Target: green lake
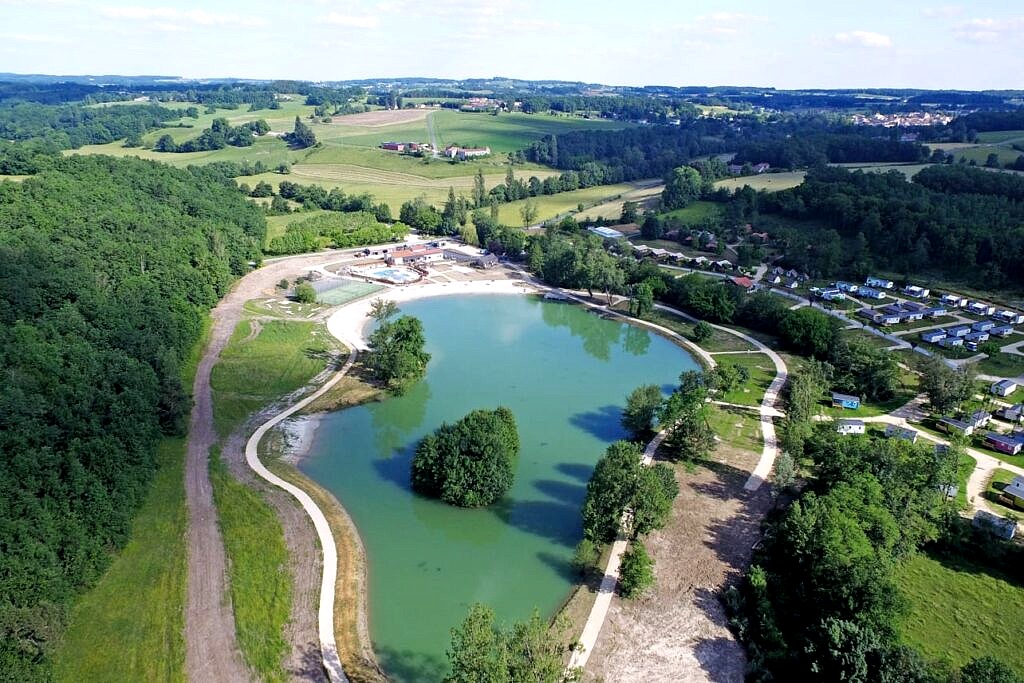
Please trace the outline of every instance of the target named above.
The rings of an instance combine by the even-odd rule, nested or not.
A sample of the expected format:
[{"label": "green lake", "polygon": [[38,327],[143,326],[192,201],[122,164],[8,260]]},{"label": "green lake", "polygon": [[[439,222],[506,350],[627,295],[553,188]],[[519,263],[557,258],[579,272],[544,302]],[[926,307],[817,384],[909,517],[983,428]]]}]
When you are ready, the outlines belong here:
[{"label": "green lake", "polygon": [[[639,384],[657,384],[669,392],[682,371],[698,367],[686,352],[665,339],[640,328],[602,318],[578,306],[522,295],[441,296],[402,304],[402,312],[422,319],[431,356],[427,378],[401,397],[325,415],[301,469],[333,492],[353,517],[366,548],[369,563],[370,627],[375,650],[386,671],[396,680],[439,680],[444,674],[451,627],[461,622],[470,603],[482,602],[493,608],[502,622],[525,619],[536,606],[547,617],[559,608],[573,584],[568,562],[581,535],[579,511],[592,468],[609,443],[624,436],[618,420],[627,394]],[[500,405],[510,408],[516,416],[522,444],[514,486],[503,501],[487,509],[462,510],[412,494],[409,483],[409,466],[417,441],[444,421],[453,422],[475,408],[493,408]]]}]

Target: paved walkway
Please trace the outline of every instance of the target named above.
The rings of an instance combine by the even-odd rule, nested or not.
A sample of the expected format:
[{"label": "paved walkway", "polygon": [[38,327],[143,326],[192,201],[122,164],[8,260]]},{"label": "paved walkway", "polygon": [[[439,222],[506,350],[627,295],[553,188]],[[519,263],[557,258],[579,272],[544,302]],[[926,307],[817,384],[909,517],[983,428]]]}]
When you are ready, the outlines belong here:
[{"label": "paved walkway", "polygon": [[296,498],[313,522],[323,554],[323,567],[318,614],[318,628],[323,663],[332,683],[347,683],[348,679],[343,671],[337,648],[334,632],[334,610],[335,586],[337,578],[337,550],[329,524],[324,514],[306,492],[269,471],[259,459],[258,445],[262,438],[269,430],[331,389],[351,368],[357,356],[357,352],[352,350],[344,366],[314,393],[279,413],[257,428],[246,444],[245,451],[246,462],[257,475],[274,485],[285,490]]}]

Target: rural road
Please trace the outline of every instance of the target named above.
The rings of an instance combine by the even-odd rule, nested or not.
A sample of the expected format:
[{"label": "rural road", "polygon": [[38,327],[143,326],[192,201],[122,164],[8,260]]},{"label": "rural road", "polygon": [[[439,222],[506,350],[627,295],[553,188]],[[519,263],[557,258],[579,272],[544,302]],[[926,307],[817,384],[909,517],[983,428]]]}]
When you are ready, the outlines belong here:
[{"label": "rural road", "polygon": [[[185,656],[187,678],[195,683],[249,681],[252,677],[241,656],[238,646],[226,570],[226,558],[208,473],[209,449],[219,441],[214,425],[210,379],[212,369],[242,316],[244,303],[272,289],[280,279],[294,277],[311,267],[345,258],[346,252],[333,251],[278,259],[242,277],[211,312],[212,324],[210,338],[198,365],[192,389],[193,407],[191,411],[185,468],[185,488],[189,522],[187,535],[188,557],[188,578],[185,614]],[[297,640],[318,642],[318,633],[296,633]],[[296,582],[313,580],[307,572],[296,572]],[[285,533],[303,533],[302,529],[289,529]]]}]

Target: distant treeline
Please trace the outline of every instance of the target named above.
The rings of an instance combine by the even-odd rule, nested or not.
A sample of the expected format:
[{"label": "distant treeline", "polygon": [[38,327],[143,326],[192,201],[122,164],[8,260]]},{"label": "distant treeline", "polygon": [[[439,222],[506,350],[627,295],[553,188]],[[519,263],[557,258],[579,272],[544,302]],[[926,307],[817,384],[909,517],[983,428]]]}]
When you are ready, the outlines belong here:
[{"label": "distant treeline", "polygon": [[154,471],[156,446],[163,434],[183,435],[191,403],[180,379],[182,368],[200,334],[203,318],[252,260],[259,261],[266,225],[261,210],[243,198],[234,185],[200,169],[190,171],[133,159],[75,156],[52,159],[49,168],[22,183],[0,183],[0,369],[4,384],[0,414],[0,630],[0,670],[6,680],[48,680],[47,656],[62,631],[72,600],[100,577],[115,551],[128,540],[133,516],[145,496]]},{"label": "distant treeline", "polygon": [[181,118],[184,112],[152,104],[130,104],[100,107],[88,107],[80,105],[51,106],[31,103],[0,104],[0,138],[12,141],[32,141],[36,149],[51,150],[76,149],[87,144],[104,144],[132,136],[139,136],[151,130],[166,126],[171,121]]},{"label": "distant treeline", "polygon": [[800,223],[770,228],[773,238],[786,245],[786,264],[822,277],[846,274],[861,277],[876,269],[907,273],[935,272],[960,280],[977,282],[993,288],[1009,284],[1024,285],[1024,203],[1020,199],[1024,179],[960,166],[933,166],[909,183],[901,172],[877,173],[853,172],[829,166],[813,169],[800,187],[775,193],[737,192],[730,201],[744,204],[732,213],[756,220],[758,214],[775,214],[801,222],[810,220],[822,228],[818,231]]}]

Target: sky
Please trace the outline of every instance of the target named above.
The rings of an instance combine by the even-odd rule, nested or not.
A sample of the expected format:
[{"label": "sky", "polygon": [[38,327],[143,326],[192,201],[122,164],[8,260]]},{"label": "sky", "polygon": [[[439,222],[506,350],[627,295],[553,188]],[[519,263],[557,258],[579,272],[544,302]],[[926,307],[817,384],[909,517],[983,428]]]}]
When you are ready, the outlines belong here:
[{"label": "sky", "polygon": [[912,87],[942,89],[1024,89],[1024,0],[974,0],[957,5],[914,0],[807,1],[607,0],[231,0],[0,0],[0,72],[60,74],[172,75],[193,78],[232,77],[270,79],[327,80],[411,76],[464,78],[500,76],[580,81],[617,85],[752,85],[785,88]]}]

